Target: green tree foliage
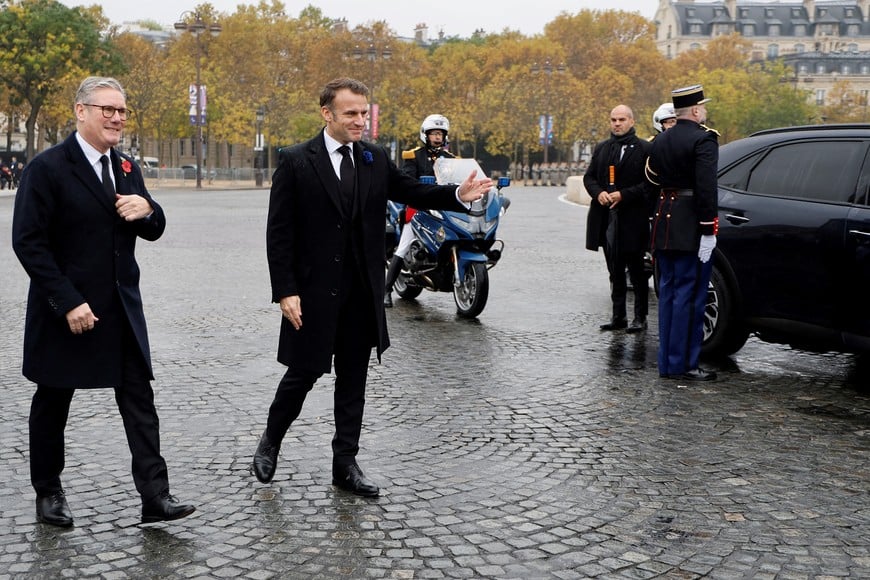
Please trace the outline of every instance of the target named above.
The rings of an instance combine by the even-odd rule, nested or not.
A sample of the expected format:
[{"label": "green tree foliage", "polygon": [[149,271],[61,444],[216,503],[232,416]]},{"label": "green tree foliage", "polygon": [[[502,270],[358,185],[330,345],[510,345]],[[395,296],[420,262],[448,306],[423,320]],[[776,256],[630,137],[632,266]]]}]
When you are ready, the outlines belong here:
[{"label": "green tree foliage", "polygon": [[[21,0],[10,2],[6,10],[0,11],[0,80],[10,91],[10,105],[20,102],[28,108],[26,121],[27,133],[26,155],[29,159],[34,154],[34,131],[41,110],[53,96],[58,95],[73,83],[90,74],[114,75],[124,70],[119,54],[108,41],[101,37],[101,28],[106,24],[99,9],[69,8],[54,0]],[[71,107],[71,93],[66,92],[67,106]],[[52,121],[47,119],[46,126],[52,125]]]}]

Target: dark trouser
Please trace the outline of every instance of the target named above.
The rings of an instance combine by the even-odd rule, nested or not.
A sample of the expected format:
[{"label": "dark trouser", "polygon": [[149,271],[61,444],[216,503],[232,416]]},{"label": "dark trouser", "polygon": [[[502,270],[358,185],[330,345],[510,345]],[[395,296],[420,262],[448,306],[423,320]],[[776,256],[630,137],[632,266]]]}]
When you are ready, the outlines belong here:
[{"label": "dark trouser", "polygon": [[658,250],[655,256],[659,277],[659,339],[658,366],[661,375],[677,375],[698,368],[703,333],[704,313],[706,306],[708,286],[712,270],[712,260],[702,264],[695,253]]},{"label": "dark trouser", "polygon": [[[116,402],[121,415],[132,458],[132,474],[136,488],[144,500],[148,500],[169,489],[168,476],[166,464],[160,453],[159,422],[154,403],[154,397],[147,368],[132,334],[126,333],[123,346],[123,363],[122,385],[114,389]],[[38,497],[62,491],[60,476],[64,468],[64,433],[75,388],[54,388],[39,384],[32,400],[29,422],[31,480]]]},{"label": "dark trouser", "polygon": [[[334,404],[335,434],[332,443],[334,466],[353,464],[358,451],[365,403],[365,394],[368,366],[373,346],[374,320],[372,314],[371,293],[357,281],[340,308],[338,326],[334,346],[334,367],[335,371]],[[322,373],[289,367],[280,381],[273,401],[270,407],[266,430],[266,434],[271,443],[279,445],[291,425],[300,413],[306,396]]]},{"label": "dark trouser", "polygon": [[634,316],[639,319],[646,319],[648,312],[648,281],[644,269],[644,252],[621,252],[614,258],[607,256],[607,263],[611,286],[611,297],[613,308],[613,319],[625,319],[627,310],[627,284],[625,272],[627,268],[634,292]]}]

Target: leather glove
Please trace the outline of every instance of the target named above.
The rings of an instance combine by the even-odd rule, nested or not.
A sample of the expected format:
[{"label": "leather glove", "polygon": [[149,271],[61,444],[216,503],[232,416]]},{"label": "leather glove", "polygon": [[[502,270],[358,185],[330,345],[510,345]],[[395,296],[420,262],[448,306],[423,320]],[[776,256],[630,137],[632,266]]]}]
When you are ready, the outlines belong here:
[{"label": "leather glove", "polygon": [[702,235],[700,241],[698,256],[701,262],[704,263],[708,262],[716,245],[716,235]]}]

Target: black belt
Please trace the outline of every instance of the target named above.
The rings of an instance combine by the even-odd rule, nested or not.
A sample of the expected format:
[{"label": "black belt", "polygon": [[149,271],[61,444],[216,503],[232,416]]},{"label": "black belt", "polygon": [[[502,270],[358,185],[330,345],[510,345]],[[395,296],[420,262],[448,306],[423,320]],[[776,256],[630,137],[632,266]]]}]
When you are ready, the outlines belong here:
[{"label": "black belt", "polygon": [[694,195],[694,191],[691,189],[682,189],[664,188],[660,191],[664,194],[668,195],[673,194],[679,197],[691,197]]}]

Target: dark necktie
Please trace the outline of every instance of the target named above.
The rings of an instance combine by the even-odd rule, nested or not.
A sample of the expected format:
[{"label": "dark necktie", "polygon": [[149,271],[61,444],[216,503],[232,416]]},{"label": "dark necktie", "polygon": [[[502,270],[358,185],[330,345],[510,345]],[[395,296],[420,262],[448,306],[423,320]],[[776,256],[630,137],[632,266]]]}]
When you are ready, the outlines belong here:
[{"label": "dark necktie", "polygon": [[345,214],[349,215],[352,211],[355,183],[355,172],[353,163],[350,156],[351,150],[347,145],[343,145],[338,149],[342,156],[342,160],[340,166],[340,188]]},{"label": "dark necktie", "polygon": [[109,156],[103,155],[100,159],[102,167],[102,182],[103,188],[109,197],[114,206],[116,192],[109,170]]}]

